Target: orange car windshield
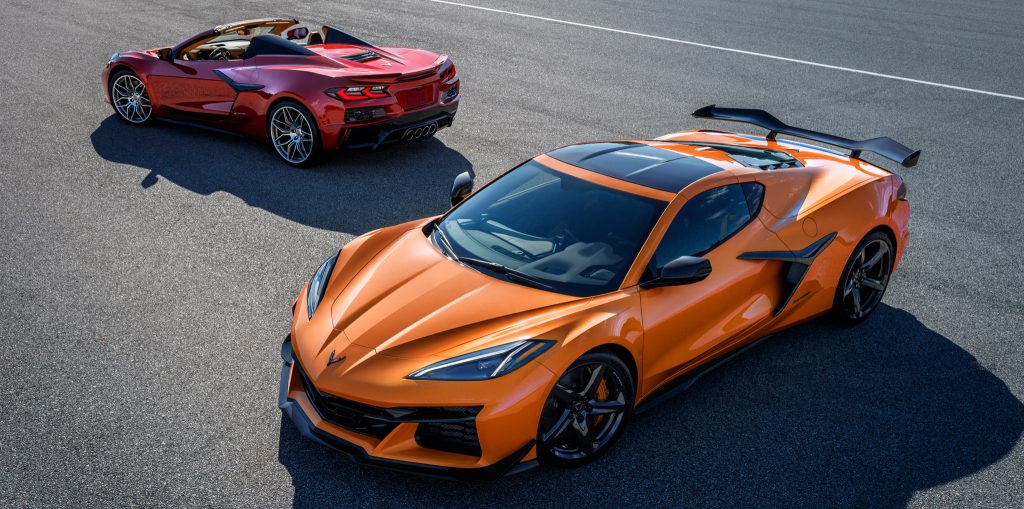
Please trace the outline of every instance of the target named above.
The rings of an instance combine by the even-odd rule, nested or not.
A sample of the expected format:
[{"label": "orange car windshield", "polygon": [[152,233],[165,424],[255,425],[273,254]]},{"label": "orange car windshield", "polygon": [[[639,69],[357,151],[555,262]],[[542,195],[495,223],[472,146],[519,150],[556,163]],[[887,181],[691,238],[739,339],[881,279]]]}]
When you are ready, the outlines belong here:
[{"label": "orange car windshield", "polygon": [[560,293],[578,296],[591,296],[618,290],[625,275],[667,203],[604,186],[557,171],[530,160],[473,195],[443,218],[431,235],[434,244],[478,271],[516,283],[528,284]]}]

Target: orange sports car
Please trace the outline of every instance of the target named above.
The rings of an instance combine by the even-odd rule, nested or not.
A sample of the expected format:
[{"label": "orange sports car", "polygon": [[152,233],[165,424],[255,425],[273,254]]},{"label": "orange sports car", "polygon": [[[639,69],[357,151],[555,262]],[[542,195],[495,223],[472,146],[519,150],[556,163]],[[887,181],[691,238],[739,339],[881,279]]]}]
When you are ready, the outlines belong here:
[{"label": "orange sports car", "polygon": [[[317,269],[293,305],[293,329],[284,344],[279,404],[303,435],[369,463],[457,478],[492,478],[542,464],[570,467],[592,461],[610,448],[633,414],[688,386],[700,375],[772,333],[825,314],[852,325],[876,310],[909,239],[907,189],[901,177],[859,158],[866,150],[911,167],[920,154],[886,137],[857,141],[788,126],[764,111],[707,106],[694,113],[695,117],[747,122],[771,130],[767,136],[705,130],[676,133],[653,140],[604,141],[566,146],[530,159],[473,193],[470,175],[459,175],[451,192],[453,207],[446,214],[376,230],[353,240]],[[850,154],[775,137],[779,133],[846,148]]]}]

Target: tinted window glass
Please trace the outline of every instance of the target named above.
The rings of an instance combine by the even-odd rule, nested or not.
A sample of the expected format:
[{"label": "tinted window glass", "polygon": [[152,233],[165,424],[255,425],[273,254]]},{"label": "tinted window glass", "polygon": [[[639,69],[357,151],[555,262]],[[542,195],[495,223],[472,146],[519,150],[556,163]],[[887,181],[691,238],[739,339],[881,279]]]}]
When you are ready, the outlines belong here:
[{"label": "tinted window glass", "polygon": [[756,216],[760,210],[764,195],[764,187],[762,184],[755,182],[746,182],[741,184],[742,189],[745,194],[749,211],[751,216]]},{"label": "tinted window glass", "polygon": [[702,255],[726,239],[745,225],[752,218],[746,195],[740,185],[736,184],[708,190],[691,199],[686,203],[673,220],[655,253],[653,264],[655,269],[659,270],[670,261],[681,256],[693,256]]},{"label": "tinted window glass", "polygon": [[[583,296],[607,293],[618,288],[641,247],[666,206],[665,202],[627,193],[559,172],[530,160],[467,199],[441,220],[439,227],[457,257],[481,260],[516,270],[560,293]],[[508,278],[499,271],[467,263],[473,269],[518,283],[522,279]],[[440,240],[435,231],[431,234],[436,246]]]}]

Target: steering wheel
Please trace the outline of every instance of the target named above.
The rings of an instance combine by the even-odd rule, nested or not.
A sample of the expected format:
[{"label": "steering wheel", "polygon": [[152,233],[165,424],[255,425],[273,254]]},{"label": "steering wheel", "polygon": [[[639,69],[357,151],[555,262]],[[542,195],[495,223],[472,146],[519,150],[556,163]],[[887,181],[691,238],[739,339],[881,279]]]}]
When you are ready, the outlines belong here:
[{"label": "steering wheel", "polygon": [[230,55],[227,49],[223,47],[218,47],[212,50],[211,50],[207,57],[207,60],[229,60]]},{"label": "steering wheel", "polygon": [[562,221],[553,228],[553,231],[559,232],[552,236],[555,244],[553,251],[559,251],[570,245],[580,242],[580,239],[568,228],[568,224],[564,221]]}]

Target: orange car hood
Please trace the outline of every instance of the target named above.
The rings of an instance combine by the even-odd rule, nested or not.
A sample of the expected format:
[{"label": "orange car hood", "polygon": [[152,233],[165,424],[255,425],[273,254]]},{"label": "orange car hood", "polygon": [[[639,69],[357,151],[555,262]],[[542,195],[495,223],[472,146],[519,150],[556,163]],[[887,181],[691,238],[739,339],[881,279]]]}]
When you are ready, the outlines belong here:
[{"label": "orange car hood", "polygon": [[[378,354],[407,358],[434,355],[479,338],[536,322],[552,315],[562,315],[573,302],[582,302],[579,298],[540,290],[512,283],[486,275],[451,260],[441,254],[426,237],[420,227],[401,234],[354,273],[332,302],[331,315],[335,329],[342,331],[351,343],[376,350]],[[345,266],[334,269],[345,271]]]}]

